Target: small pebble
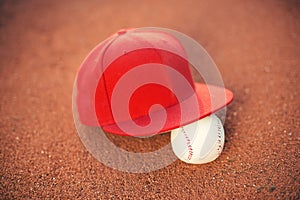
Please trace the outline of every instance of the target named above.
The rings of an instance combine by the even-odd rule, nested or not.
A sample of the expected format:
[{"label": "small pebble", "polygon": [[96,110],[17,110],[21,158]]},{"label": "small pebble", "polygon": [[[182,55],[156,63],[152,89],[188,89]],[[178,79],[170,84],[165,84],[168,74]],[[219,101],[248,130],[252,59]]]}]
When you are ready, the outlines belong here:
[{"label": "small pebble", "polygon": [[271,192],[272,192],[277,188],[273,185],[271,185],[269,189],[270,191]]}]

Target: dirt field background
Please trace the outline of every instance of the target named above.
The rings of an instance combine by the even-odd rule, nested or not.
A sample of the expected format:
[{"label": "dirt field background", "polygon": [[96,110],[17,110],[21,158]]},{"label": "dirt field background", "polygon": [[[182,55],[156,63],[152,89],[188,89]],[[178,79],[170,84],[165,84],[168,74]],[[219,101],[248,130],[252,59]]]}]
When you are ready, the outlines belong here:
[{"label": "dirt field background", "polygon": [[[61,198],[66,199],[82,198],[115,199],[300,199],[300,164],[299,160],[300,146],[300,100],[299,96],[300,64],[300,1],[240,1],[236,0],[206,1],[70,1],[20,1],[0,1],[0,195],[1,199]],[[71,102],[73,82],[78,68],[85,57],[93,47],[113,33],[122,28],[156,26],[174,29],[184,33],[195,39],[204,46],[219,67],[226,87],[234,91],[235,99],[228,109],[225,126],[226,140],[224,151],[216,161],[205,165],[188,165],[179,160],[160,170],[144,174],[132,174],[114,170],[98,162],[83,146],[75,130],[72,115]],[[135,145],[142,151],[143,147],[152,149],[169,140],[169,134],[145,141],[118,137],[110,138],[123,147]]]}]

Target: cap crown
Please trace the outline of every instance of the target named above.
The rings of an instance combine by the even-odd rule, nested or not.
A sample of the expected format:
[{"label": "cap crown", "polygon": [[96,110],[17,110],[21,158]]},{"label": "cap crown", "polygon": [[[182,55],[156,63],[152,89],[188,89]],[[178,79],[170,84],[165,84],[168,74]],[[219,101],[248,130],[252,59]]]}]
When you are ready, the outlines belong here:
[{"label": "cap crown", "polygon": [[[128,31],[120,31],[107,40],[99,47],[100,51],[95,61],[97,63],[94,69],[94,77],[92,79],[94,83],[98,80],[95,88],[86,87],[92,80],[87,81],[85,90],[94,90],[94,96],[89,94],[89,98],[94,98],[94,111],[100,125],[106,125],[116,123],[112,109],[116,112],[124,112],[122,107],[112,106],[112,100],[114,91],[120,80],[133,70],[141,68],[138,75],[127,80],[116,95],[117,101],[125,100],[117,105],[122,106],[128,106],[130,114],[132,119],[128,119],[128,115],[119,113],[118,121],[125,121],[148,115],[150,107],[155,104],[159,104],[166,108],[179,103],[173,91],[180,89],[176,79],[164,66],[172,68],[182,75],[193,88],[194,84],[184,50],[176,38],[165,32],[149,31],[150,32],[130,30]],[[126,88],[137,83],[141,83],[150,76],[153,77],[153,81],[139,86],[131,95],[129,103],[125,101],[128,92]],[[192,95],[189,91],[182,91],[187,98]],[[164,86],[156,83],[163,79]],[[91,108],[85,114],[90,115],[93,108]],[[144,66],[149,70],[142,70]],[[92,117],[84,117],[85,120]]]}]

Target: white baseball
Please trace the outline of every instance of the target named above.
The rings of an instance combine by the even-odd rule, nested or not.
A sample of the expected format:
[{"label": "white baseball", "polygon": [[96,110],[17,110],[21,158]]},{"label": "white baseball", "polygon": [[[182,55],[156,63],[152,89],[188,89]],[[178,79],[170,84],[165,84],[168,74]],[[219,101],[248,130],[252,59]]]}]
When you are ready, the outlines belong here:
[{"label": "white baseball", "polygon": [[215,115],[213,114],[209,116],[197,121],[182,127],[175,129],[171,131],[171,142],[172,148],[176,156],[181,160],[187,163],[196,164],[202,164],[210,162],[214,160],[221,154],[224,144],[224,137],[225,139],[224,131],[221,120]]}]

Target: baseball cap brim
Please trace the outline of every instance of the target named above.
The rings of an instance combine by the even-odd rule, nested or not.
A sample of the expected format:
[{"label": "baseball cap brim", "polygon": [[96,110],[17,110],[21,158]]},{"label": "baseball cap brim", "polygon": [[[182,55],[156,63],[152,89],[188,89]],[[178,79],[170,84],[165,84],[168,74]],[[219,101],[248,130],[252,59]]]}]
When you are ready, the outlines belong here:
[{"label": "baseball cap brim", "polygon": [[[195,121],[203,118],[223,108],[227,105],[231,103],[233,99],[233,93],[229,90],[221,87],[200,83],[195,83],[195,93],[197,97],[198,105],[189,104],[190,99],[186,99],[185,101],[175,105],[165,108],[165,111],[168,117],[167,117],[163,128],[156,132],[138,133],[132,133],[121,129],[120,126],[125,127],[133,122],[140,126],[145,126],[150,123],[149,116],[145,116],[134,119],[131,121],[124,121],[117,124],[116,123],[102,126],[103,130],[110,133],[119,135],[138,136],[147,136],[167,132],[179,127],[186,125]],[[183,118],[180,116],[182,115],[181,110],[181,105],[184,105],[184,109],[188,112],[184,112],[188,115]]]}]

